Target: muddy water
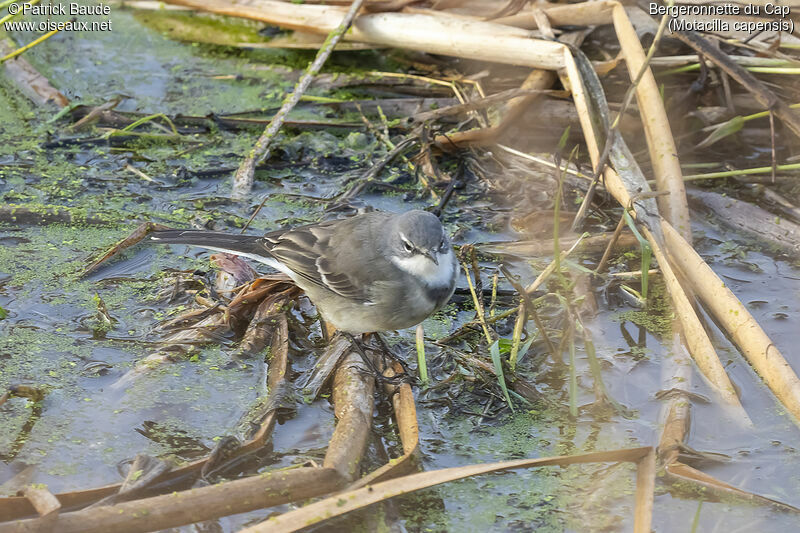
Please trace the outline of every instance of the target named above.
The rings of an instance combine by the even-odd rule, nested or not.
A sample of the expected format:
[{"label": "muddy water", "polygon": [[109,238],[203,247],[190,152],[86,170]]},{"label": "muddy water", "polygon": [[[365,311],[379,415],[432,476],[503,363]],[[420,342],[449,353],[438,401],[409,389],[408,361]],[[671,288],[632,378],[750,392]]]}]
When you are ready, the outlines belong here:
[{"label": "muddy water", "polygon": [[[266,193],[271,197],[252,226],[254,231],[318,220],[326,205],[316,200],[340,191],[348,178],[359,174],[382,149],[360,130],[289,132],[268,171],[260,172],[252,202],[230,202],[230,171],[211,176],[203,171],[235,167],[257,132],[199,131],[178,142],[144,142],[133,147],[79,144],[47,148],[52,139],[93,137],[99,132],[67,133],[64,122],[46,125],[53,112],[31,108],[3,79],[0,88],[0,204],[61,205],[90,210],[109,220],[109,226],[0,224],[0,305],[9,315],[0,321],[0,388],[22,383],[46,388],[46,397],[38,406],[15,398],[0,408],[0,486],[16,476],[60,492],[121,481],[126,462],[139,453],[186,460],[212,447],[219,438],[239,431],[238,422],[263,392],[263,365],[254,359],[230,365],[231,344],[205,347],[197,357],[163,366],[122,387],[115,385],[139,360],[156,350],[155,324],[192,304],[188,298],[171,300],[161,295],[179,269],[208,280],[211,270],[206,253],[194,249],[139,246],[83,281],[75,276],[90,255],[111,245],[145,219],[183,227],[195,222],[235,231]],[[631,308],[599,290],[600,314],[589,322],[610,394],[634,414],[630,417],[583,407],[577,420],[569,419],[565,382],[545,371],[552,365],[531,354],[521,368],[547,399],[509,412],[492,386],[456,380],[457,386],[418,393],[421,449],[426,470],[522,457],[577,453],[656,443],[661,360],[670,353],[657,334],[625,318]],[[229,53],[220,48],[181,44],[138,22],[130,12],[116,9],[113,32],[60,35],[30,51],[29,59],[75,102],[99,104],[124,93],[119,110],[190,114],[229,113],[275,106],[290,83],[285,66],[269,66],[263,53]],[[399,502],[395,510],[410,531],[598,531],[631,529],[635,472],[627,465],[587,465],[560,469],[508,473],[455,483]],[[713,339],[756,427],[746,429],[722,412],[697,373],[691,390],[713,402],[695,404],[689,445],[700,451],[722,454],[724,461],[702,463],[701,469],[740,488],[800,506],[800,459],[797,448],[798,430],[731,344],[716,330]],[[800,367],[796,349],[800,311],[800,269],[733,234],[697,220],[698,249],[755,316],[796,368]],[[261,470],[321,459],[334,426],[331,406],[323,399],[308,405],[299,402],[297,413],[276,428],[272,452],[262,458]],[[797,523],[794,516],[728,501],[701,504],[698,531],[785,531]],[[510,237],[497,229],[493,207],[477,186],[468,186],[450,205],[443,219],[461,243]],[[657,489],[654,524],[657,531],[689,531],[700,501],[689,493]],[[386,194],[375,192],[360,197],[355,204],[397,211],[428,204],[414,195],[413,179],[398,164],[389,171],[398,176],[398,188]],[[312,367],[322,340],[312,327],[311,338],[293,345],[292,370],[299,379]],[[425,323],[430,337],[442,338],[471,315],[455,304]],[[579,405],[587,406],[595,399],[585,353],[578,348]],[[437,382],[458,371],[450,356],[430,346],[431,372]],[[265,510],[219,520],[223,531],[233,531],[274,511]],[[390,336],[412,360],[411,331]],[[102,299],[115,322],[105,328],[97,314],[97,300]],[[363,52],[355,62],[378,66],[379,56]],[[338,524],[343,530],[364,527],[357,516]],[[153,179],[150,183],[124,169],[130,163]],[[384,418],[377,426],[394,446]]]}]

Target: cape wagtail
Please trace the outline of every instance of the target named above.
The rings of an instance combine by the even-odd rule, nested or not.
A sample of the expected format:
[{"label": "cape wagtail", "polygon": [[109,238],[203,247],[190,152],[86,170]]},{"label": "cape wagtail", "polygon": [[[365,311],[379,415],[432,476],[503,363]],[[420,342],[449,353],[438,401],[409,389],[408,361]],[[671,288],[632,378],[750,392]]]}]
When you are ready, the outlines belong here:
[{"label": "cape wagtail", "polygon": [[192,245],[247,257],[266,264],[288,275],[309,297],[325,320],[340,330],[352,334],[402,329],[416,325],[445,305],[453,294],[458,274],[457,261],[448,237],[436,215],[420,210],[413,210],[401,214],[372,212],[345,219],[335,220],[267,233],[262,237],[193,230],[165,230],[153,232],[151,239],[160,243]]}]

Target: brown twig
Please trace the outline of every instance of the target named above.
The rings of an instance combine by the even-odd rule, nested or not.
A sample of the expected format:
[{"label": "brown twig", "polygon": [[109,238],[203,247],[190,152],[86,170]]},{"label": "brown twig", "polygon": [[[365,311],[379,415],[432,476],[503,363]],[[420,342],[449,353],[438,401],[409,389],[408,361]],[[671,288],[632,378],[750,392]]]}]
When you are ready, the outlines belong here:
[{"label": "brown twig", "polygon": [[621,215],[617,225],[600,260],[595,270],[598,274],[604,271],[611,253],[625,225],[625,215]]},{"label": "brown twig", "polygon": [[353,0],[352,4],[337,28],[331,32],[314,60],[309,66],[298,82],[293,92],[285,98],[281,108],[259,138],[253,148],[240,165],[234,178],[232,197],[239,199],[245,198],[249,194],[253,184],[256,164],[267,156],[272,141],[282,127],[284,119],[300,100],[302,96],[324,64],[337,44],[353,22],[364,0]]},{"label": "brown twig", "polygon": [[[43,106],[51,102],[60,108],[69,106],[69,100],[59,91],[52,86],[47,79],[43,76],[24,58],[17,58],[16,60],[8,61],[3,64],[6,74],[29,99],[39,106]],[[0,39],[0,55],[7,55],[14,50],[14,43],[8,39]]]}]

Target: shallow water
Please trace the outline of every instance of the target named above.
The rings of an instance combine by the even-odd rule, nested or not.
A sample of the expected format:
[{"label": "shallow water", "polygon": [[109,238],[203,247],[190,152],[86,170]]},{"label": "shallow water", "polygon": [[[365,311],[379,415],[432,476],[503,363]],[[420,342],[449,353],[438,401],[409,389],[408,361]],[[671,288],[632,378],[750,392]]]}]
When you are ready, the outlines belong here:
[{"label": "shallow water", "polygon": [[[0,203],[53,204],[90,208],[113,219],[113,227],[0,225],[0,306],[9,313],[0,323],[0,390],[19,382],[45,387],[48,393],[38,409],[22,399],[13,399],[0,408],[0,485],[27,469],[29,482],[44,483],[55,493],[121,481],[120,466],[139,453],[186,458],[232,433],[262,392],[263,368],[254,360],[226,369],[228,346],[207,346],[195,360],[175,362],[139,377],[128,387],[112,386],[155,347],[152,329],[163,317],[177,314],[187,302],[159,299],[160,281],[170,269],[209,272],[208,254],[188,247],[136,247],[82,281],[75,276],[90,256],[109,247],[145,219],[184,227],[196,221],[235,231],[265,194],[271,197],[251,227],[253,232],[320,219],[325,204],[296,196],[325,197],[341,190],[347,178],[363,171],[381,150],[359,131],[288,133],[271,171],[260,172],[251,202],[230,202],[230,172],[208,177],[199,172],[235,166],[257,133],[223,131],[187,137],[204,145],[193,151],[190,142],[119,149],[103,145],[42,148],[52,138],[91,136],[64,132],[64,122],[44,126],[52,112],[34,109],[0,77]],[[654,444],[658,435],[660,360],[669,355],[669,346],[619,315],[632,309],[598,291],[600,314],[588,321],[610,395],[636,414],[630,420],[613,413],[582,409],[577,420],[569,420],[565,382],[545,372],[535,385],[550,401],[518,408],[512,415],[488,386],[463,384],[452,394],[417,390],[421,453],[426,470],[523,457],[578,453]],[[59,35],[30,51],[29,59],[71,99],[94,105],[125,93],[120,110],[202,115],[273,107],[290,83],[285,67],[250,68],[262,55],[178,43],[141,24],[129,11],[114,9],[114,33]],[[493,475],[454,483],[404,499],[398,506],[407,530],[497,531],[631,530],[635,473],[630,466],[586,465]],[[713,394],[695,372],[692,390],[713,403],[695,403],[689,444],[695,449],[730,456],[728,463],[703,463],[702,470],[746,490],[800,506],[800,459],[796,446],[798,430],[738,352],[716,329],[714,339],[728,371],[740,389],[754,428],[743,428],[714,404]],[[795,349],[800,311],[800,270],[796,264],[770,256],[740,237],[697,220],[698,249],[746,305],[795,368],[800,369],[800,356]],[[275,429],[272,453],[261,464],[262,469],[320,460],[334,427],[332,408],[324,399],[305,406]],[[796,524],[796,516],[733,502],[703,503],[697,531],[784,531]],[[460,232],[455,244],[511,237],[493,221],[498,214],[477,185],[471,185],[451,202],[443,217],[450,230]],[[658,488],[654,521],[656,531],[690,530],[698,500],[682,499]],[[413,178],[395,164],[401,189],[390,194],[370,192],[353,203],[397,211],[429,204],[413,195]],[[425,323],[428,336],[440,339],[472,314],[454,306]],[[595,399],[584,351],[578,350],[580,406]],[[452,360],[431,347],[431,373],[439,381],[455,370]],[[220,519],[224,532],[267,517],[274,509]],[[294,349],[292,371],[300,377],[312,367],[316,354]],[[102,299],[116,323],[106,332],[98,325],[96,296]],[[123,169],[129,163],[156,180],[152,184]],[[411,331],[398,336],[411,361]],[[543,369],[523,365],[523,374],[533,380]],[[530,281],[537,268],[515,265]],[[380,62],[377,54],[361,53],[365,64]],[[210,76],[243,74],[247,79],[214,79]],[[340,527],[358,528],[358,519],[348,518]]]}]

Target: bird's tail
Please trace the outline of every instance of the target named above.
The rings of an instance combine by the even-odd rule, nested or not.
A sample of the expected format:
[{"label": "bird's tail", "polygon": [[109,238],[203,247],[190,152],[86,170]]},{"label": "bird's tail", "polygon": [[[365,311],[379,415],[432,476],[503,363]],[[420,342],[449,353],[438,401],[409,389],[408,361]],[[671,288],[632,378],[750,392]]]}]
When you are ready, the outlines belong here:
[{"label": "bird's tail", "polygon": [[151,240],[165,244],[182,244],[193,245],[212,250],[231,253],[251,257],[256,256],[269,257],[269,253],[259,241],[260,237],[245,235],[237,235],[199,230],[158,230],[151,233]]}]

